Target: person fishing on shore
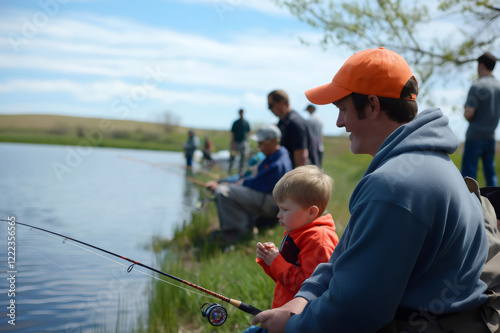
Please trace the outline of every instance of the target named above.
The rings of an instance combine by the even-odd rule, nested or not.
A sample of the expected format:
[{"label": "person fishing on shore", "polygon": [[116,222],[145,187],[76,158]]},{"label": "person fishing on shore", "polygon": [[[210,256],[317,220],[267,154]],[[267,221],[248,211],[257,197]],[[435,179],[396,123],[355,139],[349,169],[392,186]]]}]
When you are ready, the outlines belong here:
[{"label": "person fishing on shore", "polygon": [[235,243],[247,235],[257,217],[275,217],[278,212],[278,208],[273,198],[272,193],[274,186],[283,175],[292,169],[292,163],[287,150],[279,144],[281,133],[278,127],[274,125],[266,125],[259,129],[256,134],[251,136],[251,139],[257,141],[259,148],[266,157],[258,166],[257,175],[242,178],[235,183],[228,183],[213,181],[207,182],[205,186],[214,191],[215,199],[221,230],[215,232],[213,236],[222,243]]},{"label": "person fishing on shore", "polygon": [[309,279],[305,280],[295,298],[280,308],[265,311],[255,316],[251,324],[259,324],[270,332],[377,332],[382,333],[403,332],[468,332],[482,333],[490,332],[483,318],[488,318],[482,307],[488,298],[485,292],[488,286],[479,279],[488,254],[488,241],[483,223],[481,204],[475,195],[469,191],[459,171],[448,155],[457,151],[459,143],[448,124],[448,119],[439,108],[426,109],[417,115],[417,82],[407,63],[399,54],[384,48],[359,51],[348,59],[335,75],[331,83],[306,91],[306,97],[314,104],[334,104],[339,110],[336,125],[349,133],[350,149],[353,154],[368,154],[374,158],[352,194],[349,205],[351,216],[346,228],[328,263],[319,265]]},{"label": "person fishing on shore", "polygon": [[192,168],[194,152],[199,148],[200,144],[199,138],[195,134],[194,130],[189,130],[188,133],[188,141],[184,142],[182,146],[185,152],[186,164],[187,169],[189,170]]}]

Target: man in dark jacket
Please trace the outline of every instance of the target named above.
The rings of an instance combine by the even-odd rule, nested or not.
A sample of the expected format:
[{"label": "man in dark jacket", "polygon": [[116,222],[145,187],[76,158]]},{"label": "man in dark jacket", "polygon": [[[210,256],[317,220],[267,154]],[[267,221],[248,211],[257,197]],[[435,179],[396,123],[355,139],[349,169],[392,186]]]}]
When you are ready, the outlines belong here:
[{"label": "man in dark jacket", "polygon": [[320,168],[317,145],[309,123],[290,107],[289,102],[289,98],[286,92],[282,90],[275,90],[268,94],[269,109],[280,119],[278,126],[282,132],[282,136],[280,144],[288,150],[294,167],[310,164],[316,165]]}]

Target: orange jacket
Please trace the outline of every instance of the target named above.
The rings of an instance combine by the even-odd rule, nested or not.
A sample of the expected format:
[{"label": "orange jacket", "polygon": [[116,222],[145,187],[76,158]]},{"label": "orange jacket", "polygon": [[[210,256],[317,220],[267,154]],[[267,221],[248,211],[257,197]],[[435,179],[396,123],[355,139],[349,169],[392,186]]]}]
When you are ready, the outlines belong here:
[{"label": "orange jacket", "polygon": [[256,262],[260,264],[264,270],[276,283],[272,308],[280,307],[292,299],[299,290],[304,280],[310,276],[318,264],[323,262],[327,262],[339,241],[337,234],[335,232],[335,225],[332,217],[329,213],[298,229],[291,231],[288,235],[285,230],[283,242],[280,247],[280,253],[272,262],[270,267],[262,260],[257,258]]}]

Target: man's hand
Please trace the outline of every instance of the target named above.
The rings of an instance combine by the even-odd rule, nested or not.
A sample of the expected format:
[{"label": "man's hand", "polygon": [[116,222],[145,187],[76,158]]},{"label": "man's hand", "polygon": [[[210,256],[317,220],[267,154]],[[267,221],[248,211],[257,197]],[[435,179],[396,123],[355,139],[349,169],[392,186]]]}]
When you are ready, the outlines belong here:
[{"label": "man's hand", "polygon": [[275,245],[275,244],[271,242],[267,242],[263,244],[259,242],[258,244],[257,242],[257,258],[261,259],[262,260],[269,266],[271,266],[272,261],[279,255],[279,250]]},{"label": "man's hand", "polygon": [[205,187],[213,191],[214,190],[217,188],[218,184],[218,182],[213,180],[211,181],[207,181],[209,182],[205,183]]},{"label": "man's hand", "polygon": [[473,118],[474,117],[475,109],[473,107],[467,106],[464,109],[464,116],[466,120],[470,122]]},{"label": "man's hand", "polygon": [[271,333],[280,333],[284,332],[287,323],[292,314],[298,314],[302,312],[308,301],[301,297],[296,297],[281,307],[279,308],[264,311],[256,315],[252,320],[252,325],[262,324],[260,326],[265,329],[266,329]]}]

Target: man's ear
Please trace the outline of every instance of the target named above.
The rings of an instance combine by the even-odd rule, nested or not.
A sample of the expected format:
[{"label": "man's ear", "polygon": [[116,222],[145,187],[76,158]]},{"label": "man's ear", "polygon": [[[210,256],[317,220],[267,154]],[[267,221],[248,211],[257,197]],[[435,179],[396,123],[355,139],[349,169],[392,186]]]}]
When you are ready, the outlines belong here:
[{"label": "man's ear", "polygon": [[368,115],[371,115],[372,118],[378,118],[380,114],[380,102],[377,96],[373,95],[368,95],[368,104],[369,108],[368,111]]}]

